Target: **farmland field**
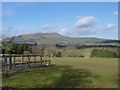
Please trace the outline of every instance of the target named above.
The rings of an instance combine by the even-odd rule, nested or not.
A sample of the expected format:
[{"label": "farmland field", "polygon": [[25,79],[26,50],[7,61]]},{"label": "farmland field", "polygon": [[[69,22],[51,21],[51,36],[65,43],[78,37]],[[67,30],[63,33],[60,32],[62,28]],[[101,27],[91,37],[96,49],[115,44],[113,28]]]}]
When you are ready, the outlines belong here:
[{"label": "farmland field", "polygon": [[118,88],[118,59],[116,58],[84,58],[66,57],[62,57],[58,58],[54,57],[51,62],[53,63],[51,64],[55,64],[55,66],[45,67],[41,68],[43,69],[37,68],[32,69],[17,71],[12,71],[8,72],[8,77],[4,77],[4,71],[3,74],[3,86],[7,86],[15,88]]}]

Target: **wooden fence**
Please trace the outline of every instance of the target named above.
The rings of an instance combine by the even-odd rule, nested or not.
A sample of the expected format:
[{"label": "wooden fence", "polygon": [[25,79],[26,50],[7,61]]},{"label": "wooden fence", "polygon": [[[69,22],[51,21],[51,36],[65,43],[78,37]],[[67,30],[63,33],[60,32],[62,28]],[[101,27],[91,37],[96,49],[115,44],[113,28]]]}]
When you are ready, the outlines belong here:
[{"label": "wooden fence", "polygon": [[52,54],[50,55],[4,55],[0,56],[1,59],[3,59],[2,62],[2,71],[15,70],[17,69],[15,67],[19,65],[19,67],[23,67],[23,66],[28,68],[35,67],[37,65],[41,67],[42,68],[44,66],[49,66],[51,64]]}]

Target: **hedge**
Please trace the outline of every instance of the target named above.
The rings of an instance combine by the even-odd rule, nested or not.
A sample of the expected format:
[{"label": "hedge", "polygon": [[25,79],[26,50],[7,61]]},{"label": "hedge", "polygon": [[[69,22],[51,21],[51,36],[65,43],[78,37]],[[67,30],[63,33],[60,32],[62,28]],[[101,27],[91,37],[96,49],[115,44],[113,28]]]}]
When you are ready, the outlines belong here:
[{"label": "hedge", "polygon": [[112,58],[117,58],[118,57],[117,53],[109,50],[99,49],[93,49],[91,55],[93,57],[99,57]]}]

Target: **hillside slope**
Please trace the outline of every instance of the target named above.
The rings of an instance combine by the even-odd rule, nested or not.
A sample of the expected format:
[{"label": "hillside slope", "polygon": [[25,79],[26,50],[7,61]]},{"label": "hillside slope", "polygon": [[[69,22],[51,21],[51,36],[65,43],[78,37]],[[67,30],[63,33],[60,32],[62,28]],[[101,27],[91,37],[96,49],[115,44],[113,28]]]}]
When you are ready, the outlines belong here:
[{"label": "hillside slope", "polygon": [[57,33],[38,33],[36,34],[28,34],[24,35],[16,36],[13,37],[16,42],[19,43],[24,43],[22,42],[30,43],[37,42],[39,44],[44,44],[42,43],[47,44],[52,44],[61,43],[76,44],[92,43],[94,43],[106,41],[106,39],[95,38],[87,37],[66,37],[61,35]]}]

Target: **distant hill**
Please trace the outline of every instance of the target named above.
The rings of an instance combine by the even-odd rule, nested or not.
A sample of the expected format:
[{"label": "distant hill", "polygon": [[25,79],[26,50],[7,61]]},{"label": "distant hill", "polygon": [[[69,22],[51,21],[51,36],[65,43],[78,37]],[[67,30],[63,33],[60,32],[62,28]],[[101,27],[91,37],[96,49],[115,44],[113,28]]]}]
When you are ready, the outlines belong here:
[{"label": "distant hill", "polygon": [[95,38],[87,37],[69,37],[63,36],[57,33],[38,33],[34,34],[30,34],[15,36],[13,37],[16,42],[19,43],[32,43],[37,42],[39,44],[55,44],[60,43],[75,44],[80,44],[91,43],[95,43],[104,42],[108,39]]},{"label": "distant hill", "polygon": [[60,37],[61,35],[57,33],[37,33],[35,34],[28,34],[24,35],[14,36],[14,39],[17,41],[25,40],[32,39],[41,38],[54,37]]}]

